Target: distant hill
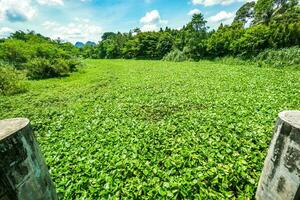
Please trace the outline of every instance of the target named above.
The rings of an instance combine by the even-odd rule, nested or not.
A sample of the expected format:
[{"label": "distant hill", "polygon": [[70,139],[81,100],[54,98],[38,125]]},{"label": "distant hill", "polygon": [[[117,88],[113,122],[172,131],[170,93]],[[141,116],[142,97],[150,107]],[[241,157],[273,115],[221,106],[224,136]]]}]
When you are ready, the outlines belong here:
[{"label": "distant hill", "polygon": [[75,47],[82,48],[86,45],[85,44],[81,42],[76,42]]},{"label": "distant hill", "polygon": [[94,42],[89,41],[84,44],[84,43],[78,41],[77,43],[76,41],[75,47],[79,48],[83,48],[85,46],[96,46],[96,43]]},{"label": "distant hill", "polygon": [[94,42],[88,41],[88,43],[87,41],[85,45],[88,46],[96,46],[96,43]]}]

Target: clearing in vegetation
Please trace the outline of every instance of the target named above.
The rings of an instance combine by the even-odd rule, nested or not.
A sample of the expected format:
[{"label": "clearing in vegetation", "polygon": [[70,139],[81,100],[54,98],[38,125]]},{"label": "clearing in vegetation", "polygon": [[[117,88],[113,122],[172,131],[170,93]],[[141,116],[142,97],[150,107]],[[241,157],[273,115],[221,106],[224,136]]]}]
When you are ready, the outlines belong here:
[{"label": "clearing in vegetation", "polygon": [[70,77],[35,81],[29,81],[28,92],[13,96],[0,96],[0,118],[25,117],[30,119],[61,199],[105,199],[109,198],[148,199],[253,199],[278,112],[284,110],[299,109],[300,97],[300,71],[288,69],[262,68],[251,66],[226,65],[215,62],[187,62],[179,63],[155,61],[111,60],[86,60],[87,66],[74,73]]}]

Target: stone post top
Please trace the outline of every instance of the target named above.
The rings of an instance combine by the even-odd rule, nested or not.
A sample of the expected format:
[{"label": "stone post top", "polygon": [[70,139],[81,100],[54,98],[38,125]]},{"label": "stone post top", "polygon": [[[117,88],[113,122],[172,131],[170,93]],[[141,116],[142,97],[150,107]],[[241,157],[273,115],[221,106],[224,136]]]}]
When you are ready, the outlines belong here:
[{"label": "stone post top", "polygon": [[6,138],[22,129],[28,125],[30,121],[28,119],[24,118],[16,118],[12,119],[0,120],[0,141]]},{"label": "stone post top", "polygon": [[279,112],[279,116],[282,120],[287,122],[294,127],[300,129],[300,111],[292,110],[294,111],[284,111],[280,113]]}]

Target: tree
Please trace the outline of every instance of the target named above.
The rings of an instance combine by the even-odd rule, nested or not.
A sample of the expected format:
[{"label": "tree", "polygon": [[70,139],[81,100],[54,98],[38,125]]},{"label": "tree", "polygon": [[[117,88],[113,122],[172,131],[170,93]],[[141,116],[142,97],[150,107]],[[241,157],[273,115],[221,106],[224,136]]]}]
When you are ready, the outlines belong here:
[{"label": "tree", "polygon": [[197,14],[193,15],[192,19],[182,31],[186,32],[186,34],[184,34],[185,38],[183,38],[187,41],[184,41],[185,45],[184,49],[183,50],[186,55],[191,59],[196,60],[198,60],[206,55],[205,39],[207,38],[207,31],[208,27],[206,25],[207,21],[203,19],[205,18],[203,16],[200,12],[200,14]]},{"label": "tree", "polygon": [[116,35],[114,32],[107,32],[103,33],[103,34],[101,38],[102,40],[106,40]]},{"label": "tree", "polygon": [[233,23],[239,22],[243,23],[244,26],[247,22],[254,20],[252,19],[254,19],[254,14],[255,14],[254,12],[255,2],[248,2],[244,4],[236,13],[236,15],[234,19]]},{"label": "tree", "polygon": [[137,36],[139,44],[139,51],[137,57],[137,58],[142,59],[159,59],[159,56],[157,50],[157,44],[159,40],[159,33],[153,32],[143,32],[137,35]]},{"label": "tree", "polygon": [[174,39],[172,35],[170,33],[162,31],[160,35],[159,36],[159,40],[157,44],[157,47],[158,59],[162,59],[165,55],[171,51],[173,47],[173,43]]},{"label": "tree", "polygon": [[268,24],[273,14],[274,10],[274,0],[258,0],[256,4],[254,10],[255,8],[255,17],[254,21],[256,24],[259,23],[264,23]]},{"label": "tree", "polygon": [[260,25],[253,26],[245,30],[245,33],[238,39],[234,41],[231,47],[234,54],[237,55],[241,55],[245,57],[249,57],[257,55],[259,52],[269,47],[270,45],[270,28],[266,25],[262,24],[258,24]]},{"label": "tree", "polygon": [[226,25],[224,26],[221,24],[217,31],[212,34],[206,41],[207,50],[210,57],[220,57],[228,55],[233,55],[232,46],[234,42],[235,41],[239,39],[244,34],[245,30],[243,27],[243,22],[235,22],[230,26]]},{"label": "tree", "polygon": [[204,16],[200,13],[198,14],[194,14],[192,17],[192,21],[187,24],[186,29],[190,31],[203,32],[207,32],[205,31],[209,28],[207,27],[206,26],[207,21],[205,19],[204,21]]},{"label": "tree", "polygon": [[130,39],[126,41],[123,48],[121,49],[123,57],[127,59],[130,59],[137,58],[139,51],[139,42],[137,38],[132,38],[134,39]]},{"label": "tree", "polygon": [[96,47],[92,47],[82,53],[85,57],[142,59],[162,59],[166,54],[170,58],[179,55],[187,59],[196,61],[205,58],[210,58],[241,55],[250,57],[255,55],[267,48],[277,48],[288,47],[299,44],[300,38],[300,10],[297,0],[258,0],[257,3],[253,2],[245,3],[237,12],[232,25],[225,25],[221,24],[218,30],[208,31],[207,22],[201,13],[193,15],[191,20],[179,30],[166,27],[165,29],[161,28],[158,32],[143,32],[138,28],[132,30],[128,33],[118,33],[108,32],[103,34],[102,40]]},{"label": "tree", "polygon": [[271,44],[273,48],[277,48],[290,47],[296,45],[300,45],[300,8],[299,6],[295,6],[288,9],[285,13],[278,15],[274,16],[270,22],[270,28],[272,33],[271,36]]},{"label": "tree", "polygon": [[[130,36],[130,34],[123,34],[119,32],[117,33],[106,32],[108,33],[104,33],[102,37],[103,40],[95,47],[97,49],[99,58],[106,58],[111,59],[120,58],[122,57],[122,53],[121,50],[124,46],[124,45]],[[93,47],[90,48],[93,49]]]},{"label": "tree", "polygon": [[269,23],[272,17],[285,13],[286,13],[287,10],[294,7],[298,5],[299,1],[300,0],[258,0],[255,6],[255,23]]}]

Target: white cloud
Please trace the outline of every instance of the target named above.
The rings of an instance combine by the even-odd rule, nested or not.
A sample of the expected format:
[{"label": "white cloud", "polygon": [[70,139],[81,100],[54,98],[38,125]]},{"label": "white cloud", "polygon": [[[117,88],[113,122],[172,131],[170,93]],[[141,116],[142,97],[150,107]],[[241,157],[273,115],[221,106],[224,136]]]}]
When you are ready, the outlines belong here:
[{"label": "white cloud", "polygon": [[196,14],[200,14],[202,12],[198,9],[194,9],[190,11],[189,11],[188,15],[192,16]]},{"label": "white cloud", "polygon": [[192,0],[192,4],[194,5],[198,5],[211,6],[220,4],[223,5],[227,5],[237,2],[245,2],[248,0]]},{"label": "white cloud", "polygon": [[5,19],[11,22],[26,21],[31,19],[36,15],[36,11],[33,7],[31,1],[32,0],[0,0],[0,20],[4,20]]},{"label": "white cloud", "polygon": [[48,21],[47,21],[43,23],[44,28],[48,31],[48,36],[54,39],[60,38],[60,39],[68,41],[74,43],[78,41],[84,42],[91,41],[98,42],[101,38],[102,28],[90,22],[90,20],[86,19],[75,18],[75,20],[66,25],[63,25],[56,22]]},{"label": "white cloud", "polygon": [[160,15],[158,11],[157,10],[153,10],[151,11],[146,13],[146,15],[140,19],[140,22],[144,24],[155,23],[159,22],[160,18]]},{"label": "white cloud", "polygon": [[2,27],[1,29],[0,27],[0,38],[5,38],[9,36],[13,31],[11,28],[6,27]]},{"label": "white cloud", "polygon": [[211,22],[222,22],[232,20],[234,16],[234,13],[223,11],[221,11],[215,15],[208,18],[208,21]]},{"label": "white cloud", "polygon": [[42,5],[53,5],[51,6],[60,5],[64,5],[64,1],[62,0],[37,0],[38,3]]},{"label": "white cloud", "polygon": [[146,13],[146,15],[140,19],[140,23],[143,24],[141,28],[141,31],[145,32],[150,31],[158,31],[160,27],[161,27],[167,24],[169,22],[161,19],[160,13],[156,10],[152,10],[152,11]]},{"label": "white cloud", "polygon": [[[64,5],[64,1],[66,0],[35,0],[41,5],[45,5],[56,6],[60,6]],[[89,2],[93,0],[80,0],[78,1],[85,2]]]}]

